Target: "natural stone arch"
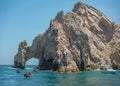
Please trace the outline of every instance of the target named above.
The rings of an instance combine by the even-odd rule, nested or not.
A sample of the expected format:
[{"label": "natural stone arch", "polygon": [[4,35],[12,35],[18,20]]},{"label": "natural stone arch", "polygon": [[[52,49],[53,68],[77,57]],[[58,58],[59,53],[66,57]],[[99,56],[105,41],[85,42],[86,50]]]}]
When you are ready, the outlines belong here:
[{"label": "natural stone arch", "polygon": [[[107,57],[111,62],[114,69],[120,69],[120,63],[119,59],[120,55],[118,51],[120,46],[120,40],[119,42],[120,34],[120,26],[114,23],[93,7],[90,6],[83,3],[78,2],[70,13],[69,11],[64,17],[63,12],[58,13],[56,17],[56,18],[51,21],[50,26],[45,32],[45,33],[39,35],[35,37],[31,46],[27,46],[27,44],[25,40],[20,43],[18,50],[18,52],[15,57],[14,61],[14,65],[15,67],[24,68],[25,66],[26,61],[33,57],[40,59],[39,61],[39,65],[40,69],[52,69],[53,71],[64,72],[77,72],[80,70],[82,70],[101,69],[105,59]],[[92,16],[93,15],[97,15],[97,20],[96,22]],[[63,54],[66,53],[62,51],[64,48],[67,53],[68,54]],[[107,56],[106,56],[106,52],[107,52]],[[50,66],[48,65],[51,64]]]},{"label": "natural stone arch", "polygon": [[24,69],[25,67],[26,62],[30,59],[33,58],[40,59],[37,57],[35,57],[35,53],[32,48],[33,47],[27,46],[27,44],[26,40],[22,40],[24,41],[21,41],[20,45],[19,43],[18,53],[15,55],[14,64],[16,68],[18,67]]}]

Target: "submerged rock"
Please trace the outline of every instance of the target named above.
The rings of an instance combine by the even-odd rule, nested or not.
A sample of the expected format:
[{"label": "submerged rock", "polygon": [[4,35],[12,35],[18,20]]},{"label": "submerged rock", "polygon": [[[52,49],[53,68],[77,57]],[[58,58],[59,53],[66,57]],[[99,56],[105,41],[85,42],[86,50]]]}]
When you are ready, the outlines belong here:
[{"label": "submerged rock", "polygon": [[25,40],[21,42],[18,49],[18,53],[15,55],[14,62],[14,66],[17,67],[21,68],[25,68],[25,63],[26,63],[28,59],[35,58],[39,59],[39,66],[38,64],[39,69],[44,70],[52,70],[58,72],[77,72],[83,70],[89,70],[100,69],[104,63],[106,59],[108,59],[110,63],[112,68],[116,69],[120,69],[120,26],[116,24],[109,19],[99,11],[93,7],[80,2],[79,2],[74,6],[73,10],[64,15],[63,11],[60,11],[55,18],[56,19],[51,20],[50,25],[50,26],[46,31],[46,32],[35,37],[31,46],[27,46],[27,42]]}]

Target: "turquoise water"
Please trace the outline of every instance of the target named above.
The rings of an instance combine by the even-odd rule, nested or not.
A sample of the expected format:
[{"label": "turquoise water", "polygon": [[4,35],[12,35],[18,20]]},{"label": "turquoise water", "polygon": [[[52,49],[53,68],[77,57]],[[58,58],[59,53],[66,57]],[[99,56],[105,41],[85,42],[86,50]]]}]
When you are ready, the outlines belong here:
[{"label": "turquoise water", "polygon": [[16,69],[12,68],[9,66],[0,66],[0,86],[120,86],[120,71],[116,71],[116,74],[103,74],[99,71],[88,71],[77,73],[69,73],[57,74],[53,72],[48,70],[40,71],[37,73],[33,73],[33,77],[31,78],[25,79],[23,76],[26,71],[31,71],[33,70],[33,66],[28,66],[25,70],[21,70],[21,73],[16,73]]}]

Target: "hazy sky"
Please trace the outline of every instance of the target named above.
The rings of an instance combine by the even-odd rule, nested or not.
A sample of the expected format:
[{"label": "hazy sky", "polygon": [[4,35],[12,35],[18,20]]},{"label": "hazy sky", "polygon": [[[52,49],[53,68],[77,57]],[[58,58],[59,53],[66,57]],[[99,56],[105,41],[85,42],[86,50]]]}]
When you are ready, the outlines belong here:
[{"label": "hazy sky", "polygon": [[[54,18],[59,11],[63,10],[64,12],[65,13],[72,10],[74,6],[74,4],[80,1],[81,1],[87,4],[91,5],[96,8],[102,12],[111,19],[118,24],[120,24],[120,0],[0,0],[0,64],[13,64],[14,60],[14,57],[18,50],[18,46],[21,40],[27,40],[28,44],[31,45],[34,38],[36,36],[41,33],[45,32],[45,31],[49,26],[50,20]],[[39,62],[35,60],[33,61],[28,61],[27,64],[35,64]]]}]

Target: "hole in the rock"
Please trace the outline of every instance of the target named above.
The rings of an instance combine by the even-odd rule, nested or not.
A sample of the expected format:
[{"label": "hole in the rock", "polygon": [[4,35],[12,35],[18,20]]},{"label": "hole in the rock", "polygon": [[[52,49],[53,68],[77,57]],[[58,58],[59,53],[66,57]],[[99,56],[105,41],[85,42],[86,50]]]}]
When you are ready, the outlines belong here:
[{"label": "hole in the rock", "polygon": [[36,67],[39,63],[39,59],[33,58],[29,59],[26,63],[26,65],[36,65]]}]

